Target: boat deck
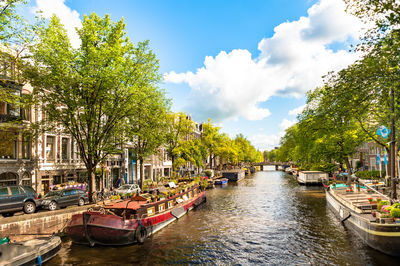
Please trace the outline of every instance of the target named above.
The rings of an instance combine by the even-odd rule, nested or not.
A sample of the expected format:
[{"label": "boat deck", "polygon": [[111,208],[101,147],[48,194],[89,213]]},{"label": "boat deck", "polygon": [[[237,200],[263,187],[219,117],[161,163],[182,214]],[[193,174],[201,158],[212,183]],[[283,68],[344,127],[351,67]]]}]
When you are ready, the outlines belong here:
[{"label": "boat deck", "polygon": [[336,195],[342,199],[343,200],[350,203],[351,204],[355,207],[361,209],[363,213],[369,213],[373,210],[377,210],[377,204],[371,204],[368,199],[369,198],[375,198],[379,197],[383,200],[389,200],[387,197],[377,193],[369,193],[364,189],[363,188],[360,192],[356,191],[355,191],[351,193],[346,192],[346,188],[335,188],[334,190]]}]

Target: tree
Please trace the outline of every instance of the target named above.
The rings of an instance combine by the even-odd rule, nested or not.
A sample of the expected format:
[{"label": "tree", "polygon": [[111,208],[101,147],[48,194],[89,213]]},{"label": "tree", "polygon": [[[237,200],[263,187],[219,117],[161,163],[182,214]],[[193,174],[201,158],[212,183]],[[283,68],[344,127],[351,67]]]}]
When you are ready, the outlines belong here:
[{"label": "tree", "polygon": [[112,22],[107,14],[103,19],[93,13],[88,16],[84,16],[81,29],[77,30],[81,43],[80,47],[76,49],[72,48],[65,30],[57,17],[53,16],[47,27],[40,28],[37,33],[39,38],[30,48],[32,55],[26,70],[26,75],[34,89],[34,94],[45,116],[40,128],[63,131],[71,135],[77,144],[80,156],[86,167],[90,180],[90,192],[95,191],[95,169],[108,155],[120,152],[122,144],[126,139],[125,128],[128,118],[135,115],[134,103],[142,82],[149,83],[157,81],[157,75],[153,75],[153,71],[157,69],[152,52],[148,50],[148,42],[140,43],[135,47],[126,36],[125,30],[125,24],[122,19],[117,22]]},{"label": "tree", "polygon": [[[40,20],[31,25],[26,22],[17,12],[17,8],[27,3],[23,0],[0,0],[0,60],[1,64],[0,95],[1,101],[12,106],[16,109],[23,108],[30,108],[30,98],[26,95],[22,95],[18,87],[22,87],[24,80],[21,74],[21,67],[26,49],[29,43],[34,36],[34,29],[39,26],[40,26],[42,21]],[[20,120],[2,121],[2,129],[5,130],[16,125],[20,124]],[[20,129],[25,133],[30,132],[24,127]]]},{"label": "tree", "polygon": [[207,152],[206,148],[204,147],[199,139],[190,139],[188,140],[181,140],[180,143],[173,151],[174,156],[176,159],[174,162],[174,166],[175,168],[184,166],[188,163],[192,163],[197,167],[198,171],[204,166],[203,159],[206,156]]},{"label": "tree", "polygon": [[[143,190],[144,178],[144,159],[157,151],[157,150],[165,141],[167,129],[168,129],[167,114],[170,105],[169,100],[165,98],[164,92],[147,84],[143,84],[138,91],[138,96],[133,104],[135,115],[129,116],[127,126],[127,136],[131,138],[133,143],[134,155],[140,166],[140,185]],[[156,59],[155,58],[148,61],[150,62]]]},{"label": "tree", "polygon": [[224,133],[220,135],[219,139],[219,143],[216,150],[216,155],[220,157],[221,162],[226,164],[230,164],[234,165],[238,163],[238,149],[234,141],[232,141],[226,133]]},{"label": "tree", "polygon": [[202,125],[203,129],[201,137],[201,141],[202,145],[206,148],[207,152],[207,155],[210,159],[210,166],[209,166],[212,170],[213,166],[213,161],[215,157],[217,148],[220,143],[221,139],[221,135],[219,133],[220,127],[216,127],[212,125],[212,123],[210,119],[208,119],[207,123],[203,123]]},{"label": "tree", "polygon": [[187,114],[181,112],[179,113],[171,113],[167,115],[168,121],[168,129],[166,139],[167,150],[168,154],[172,161],[173,170],[175,170],[175,166],[178,164],[175,161],[177,157],[174,151],[180,145],[186,141],[190,139],[195,127],[194,122],[188,118]]}]

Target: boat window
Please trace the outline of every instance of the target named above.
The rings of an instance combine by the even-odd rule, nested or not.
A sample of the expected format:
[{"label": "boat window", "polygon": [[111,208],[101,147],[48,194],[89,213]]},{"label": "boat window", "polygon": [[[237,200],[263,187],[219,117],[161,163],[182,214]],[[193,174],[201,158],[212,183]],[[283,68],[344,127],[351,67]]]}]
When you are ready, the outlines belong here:
[{"label": "boat window", "polygon": [[189,192],[188,195],[189,198],[192,198],[192,192]]},{"label": "boat window", "polygon": [[165,210],[165,204],[160,204],[158,207],[158,211],[161,212]]},{"label": "boat window", "polygon": [[151,216],[155,214],[155,207],[154,206],[147,209],[147,216]]},{"label": "boat window", "polygon": [[173,206],[173,201],[172,200],[168,202],[168,208],[172,208]]}]

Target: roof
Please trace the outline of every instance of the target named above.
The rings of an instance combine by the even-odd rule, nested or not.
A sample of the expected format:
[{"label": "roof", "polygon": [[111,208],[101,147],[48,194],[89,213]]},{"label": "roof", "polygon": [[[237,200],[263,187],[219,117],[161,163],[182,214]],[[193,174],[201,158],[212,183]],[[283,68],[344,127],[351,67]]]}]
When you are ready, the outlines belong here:
[{"label": "roof", "polygon": [[126,208],[136,210],[140,208],[143,205],[147,204],[147,201],[136,201],[124,200],[126,201],[121,201],[114,204],[104,206],[109,209],[124,209]]},{"label": "roof", "polygon": [[315,173],[315,174],[319,173],[320,174],[327,174],[325,172],[319,171],[302,171],[299,173],[311,174]]}]

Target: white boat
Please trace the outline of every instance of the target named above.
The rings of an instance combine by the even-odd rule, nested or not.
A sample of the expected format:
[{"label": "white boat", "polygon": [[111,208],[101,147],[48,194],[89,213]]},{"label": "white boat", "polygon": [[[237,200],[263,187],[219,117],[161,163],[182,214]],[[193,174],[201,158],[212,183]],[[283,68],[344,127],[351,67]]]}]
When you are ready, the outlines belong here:
[{"label": "white boat", "polygon": [[298,176],[297,179],[298,183],[302,185],[322,185],[322,182],[326,180],[328,180],[328,173],[323,172],[319,171],[300,171]]},{"label": "white boat", "polygon": [[61,247],[61,240],[59,236],[53,236],[49,237],[42,237],[33,239],[28,241],[7,243],[0,245],[0,265],[41,265],[55,256]]}]

